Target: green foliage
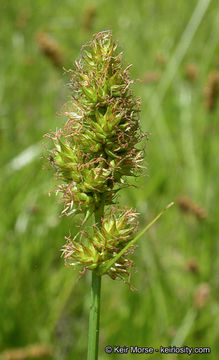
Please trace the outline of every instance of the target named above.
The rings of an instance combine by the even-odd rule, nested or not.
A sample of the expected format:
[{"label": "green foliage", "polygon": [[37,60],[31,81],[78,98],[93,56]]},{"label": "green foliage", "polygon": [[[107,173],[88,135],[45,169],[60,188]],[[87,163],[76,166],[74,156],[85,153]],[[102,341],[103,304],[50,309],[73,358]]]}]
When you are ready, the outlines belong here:
[{"label": "green foliage", "polygon": [[[71,92],[65,87],[68,76],[40,51],[36,42],[36,34],[40,31],[46,32],[59,43],[65,69],[72,68],[72,60],[78,56],[81,45],[89,40],[93,34],[105,29],[112,29],[113,37],[118,40],[124,52],[127,64],[132,62],[131,77],[143,80],[135,85],[135,92],[142,98],[141,113],[142,130],[151,132],[145,160],[148,165],[147,178],[136,180],[137,189],[128,188],[121,191],[120,200],[122,204],[132,206],[140,213],[139,220],[143,228],[169,201],[176,201],[175,205],[139,242],[134,261],[138,270],[130,281],[138,289],[133,293],[124,285],[104,276],[102,291],[102,307],[100,352],[101,360],[110,358],[103,352],[106,344],[119,344],[148,346],[169,345],[212,346],[212,355],[191,355],[191,359],[218,359],[218,343],[218,272],[219,264],[217,235],[218,231],[218,173],[216,161],[218,156],[218,102],[211,111],[207,111],[203,92],[210,72],[218,70],[218,4],[216,0],[211,1],[200,22],[193,16],[197,1],[114,1],[66,1],[59,2],[50,0],[33,2],[23,0],[19,2],[5,1],[1,13],[0,92],[1,108],[0,142],[1,152],[1,215],[0,236],[1,240],[0,271],[1,275],[0,318],[0,350],[37,343],[50,343],[55,347],[54,358],[60,360],[85,357],[89,302],[87,295],[87,274],[78,283],[75,272],[63,266],[59,251],[64,245],[64,237],[69,228],[72,238],[78,231],[78,222],[65,217],[59,218],[55,197],[48,198],[47,192],[53,187],[50,171],[41,171],[40,150],[38,144],[48,129],[60,128],[65,120],[54,116]],[[205,219],[200,220],[191,212],[182,212],[177,204],[177,198],[185,194],[204,209],[207,215]],[[196,79],[192,83],[184,71],[188,63],[195,64],[197,71]],[[210,293],[202,307],[197,307],[197,299],[204,295],[200,291],[201,284],[206,284]],[[148,73],[156,75],[151,83],[145,80]],[[180,359],[180,356],[163,355],[170,360]],[[194,24],[184,32],[192,16]],[[89,17],[91,4],[96,17]],[[153,359],[160,359],[160,354],[154,354]],[[138,360],[145,359],[144,355],[137,355]],[[191,30],[198,29],[190,39]],[[23,157],[16,157],[25,150]],[[110,359],[118,358],[111,354]]]}]

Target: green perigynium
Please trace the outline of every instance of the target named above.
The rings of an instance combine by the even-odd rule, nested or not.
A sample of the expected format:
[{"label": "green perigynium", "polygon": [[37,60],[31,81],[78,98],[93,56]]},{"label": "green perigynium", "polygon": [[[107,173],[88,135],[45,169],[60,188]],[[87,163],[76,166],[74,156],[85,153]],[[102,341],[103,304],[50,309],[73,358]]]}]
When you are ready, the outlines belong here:
[{"label": "green perigynium", "polygon": [[[123,68],[121,60],[122,54],[117,52],[117,44],[113,41],[111,31],[95,34],[91,42],[82,48],[80,60],[76,61],[74,70],[71,70],[71,80],[70,84],[72,91],[71,101],[67,102],[64,114],[68,118],[63,128],[49,135],[55,145],[52,151],[52,164],[59,180],[57,192],[61,193],[64,204],[63,215],[84,214],[84,221],[92,214],[97,212],[100,207],[108,206],[108,216],[102,213],[100,224],[94,226],[91,233],[84,231],[80,233],[73,239],[68,238],[63,250],[66,262],[79,267],[92,270],[98,274],[99,269],[118,254],[132,238],[137,226],[136,221],[136,213],[132,210],[116,210],[113,206],[117,192],[126,184],[129,176],[137,176],[142,167],[143,153],[137,146],[143,135],[139,127],[139,100],[134,98],[130,86],[133,82],[129,77],[128,67]],[[128,269],[132,262],[126,258],[128,253],[124,253],[111,267],[106,273],[113,278],[120,277],[124,278],[129,273]]]}]

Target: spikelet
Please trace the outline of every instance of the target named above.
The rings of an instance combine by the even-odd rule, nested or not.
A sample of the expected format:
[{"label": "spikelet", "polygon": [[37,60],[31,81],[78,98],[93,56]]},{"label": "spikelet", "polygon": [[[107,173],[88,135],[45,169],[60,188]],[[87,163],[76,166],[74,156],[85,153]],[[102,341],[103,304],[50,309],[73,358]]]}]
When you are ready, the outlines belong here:
[{"label": "spikelet", "polygon": [[191,213],[195,215],[197,219],[201,219],[199,220],[205,219],[207,215],[205,210],[199,205],[197,204],[187,196],[180,196],[178,199],[178,203],[179,207],[182,211]]},{"label": "spikelet", "polygon": [[192,83],[193,83],[197,80],[198,74],[198,68],[196,64],[194,63],[188,63],[185,68],[185,76],[188,81]]},{"label": "spikelet", "polygon": [[[102,220],[101,229],[97,225],[93,226],[93,235],[83,231],[80,233],[73,239],[66,237],[67,242],[63,248],[63,253],[66,263],[81,270],[86,269],[94,270],[98,273],[99,269],[105,268],[103,267],[118,254],[133,237],[138,225],[136,218],[137,215],[135,211],[131,209],[127,210],[120,210],[113,207],[110,211],[109,215]],[[115,262],[107,272],[110,277],[114,279],[118,277],[123,278],[123,279],[129,275],[129,269],[132,264],[131,260],[127,259],[127,255],[133,252],[135,246],[133,246]],[[101,276],[105,273],[101,271]]]},{"label": "spikelet", "polygon": [[196,289],[194,293],[194,304],[197,309],[201,309],[209,302],[211,293],[211,289],[209,284],[207,283],[201,283]]},{"label": "spikelet", "polygon": [[44,32],[39,32],[38,34],[37,32],[36,39],[37,43],[41,51],[55,66],[60,67],[61,67],[63,63],[63,59],[60,47],[58,43],[48,34]]},{"label": "spikelet", "polygon": [[186,265],[186,269],[187,271],[192,273],[194,274],[198,274],[200,270],[199,267],[199,265],[196,259],[192,258],[193,259],[189,259]]},{"label": "spikelet", "polygon": [[217,71],[213,71],[211,72],[210,72],[207,78],[206,84],[204,89],[205,107],[208,111],[212,111],[216,107],[218,99],[219,79],[219,72]]}]

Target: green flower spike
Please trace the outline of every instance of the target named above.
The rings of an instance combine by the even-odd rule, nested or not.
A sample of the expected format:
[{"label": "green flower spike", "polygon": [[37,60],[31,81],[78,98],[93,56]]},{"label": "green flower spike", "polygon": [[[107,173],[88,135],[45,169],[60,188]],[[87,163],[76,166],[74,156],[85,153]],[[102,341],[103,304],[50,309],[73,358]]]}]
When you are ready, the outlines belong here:
[{"label": "green flower spike", "polygon": [[144,134],[141,134],[139,127],[139,100],[134,99],[130,87],[132,82],[129,78],[128,67],[123,70],[121,62],[121,53],[117,52],[117,47],[112,38],[111,32],[103,32],[96,35],[88,45],[83,47],[80,60],[75,62],[75,69],[71,71],[72,75],[71,79],[72,99],[66,105],[64,113],[67,119],[63,129],[49,135],[53,141],[55,146],[52,152],[53,166],[60,182],[57,191],[63,194],[64,206],[63,214],[69,215],[81,213],[85,215],[85,220],[98,208],[103,194],[105,206],[113,204],[115,195],[124,183],[124,176],[136,176],[141,168],[144,153],[136,147]]},{"label": "green flower spike", "polygon": [[[108,264],[125,246],[132,239],[138,224],[136,220],[137,213],[131,209],[129,210],[121,210],[112,208],[108,216],[102,220],[100,229],[97,225],[93,225],[93,234],[91,235],[86,232],[82,231],[79,240],[79,233],[72,241],[70,238],[66,238],[67,242],[63,249],[63,252],[66,263],[72,266],[77,267],[81,270],[86,269],[95,270],[98,275],[98,273],[100,268]],[[135,246],[131,246],[128,251],[115,262],[106,273],[112,278],[120,277],[123,278],[127,275],[129,275],[129,267],[132,266],[132,261],[127,259],[127,255],[133,252]],[[103,270],[102,275],[105,273]]]},{"label": "green flower spike", "polygon": [[143,152],[137,145],[145,134],[141,133],[139,125],[139,100],[134,98],[130,87],[133,81],[129,77],[128,67],[123,68],[121,59],[123,55],[117,51],[117,45],[113,40],[110,30],[94,35],[92,41],[82,48],[80,59],[75,62],[74,70],[70,70],[71,76],[70,86],[72,91],[71,100],[66,104],[64,114],[67,120],[62,129],[47,135],[53,142],[54,147],[50,152],[50,162],[54,169],[59,182],[56,192],[61,194],[64,204],[63,215],[72,215],[81,214],[85,216],[82,225],[93,213],[95,217],[95,223],[90,232],[83,230],[72,239],[66,236],[67,241],[62,250],[66,264],[83,271],[92,270],[91,300],[88,341],[88,360],[98,360],[98,345],[101,278],[105,273],[113,279],[120,278],[129,283],[130,269],[134,263],[127,257],[133,253],[138,239],[162,215],[164,210],[134,238],[134,234],[137,229],[136,212],[131,209],[118,210],[114,206],[115,196],[122,187],[129,185],[128,180],[129,176],[138,176],[142,170]]}]

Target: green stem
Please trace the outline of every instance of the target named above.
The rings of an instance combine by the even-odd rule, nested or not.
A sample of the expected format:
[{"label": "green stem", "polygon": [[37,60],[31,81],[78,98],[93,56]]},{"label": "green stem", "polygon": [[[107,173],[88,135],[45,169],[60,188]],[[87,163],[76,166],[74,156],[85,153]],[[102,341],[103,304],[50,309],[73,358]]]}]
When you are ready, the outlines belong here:
[{"label": "green stem", "polygon": [[[97,275],[93,270],[92,272],[91,298],[90,312],[89,321],[88,344],[88,355],[87,360],[97,360],[98,358],[99,333],[100,308],[100,304],[101,282],[101,275]],[[99,208],[95,212],[95,220],[99,228],[101,225],[101,219],[104,213],[104,198],[103,198]]]},{"label": "green stem", "polygon": [[99,330],[100,308],[100,302],[101,280],[101,276],[95,274],[94,270],[92,273],[91,300],[90,312],[89,323],[88,344],[88,355],[87,359],[90,360],[97,360],[98,358],[98,354],[99,334]]}]

